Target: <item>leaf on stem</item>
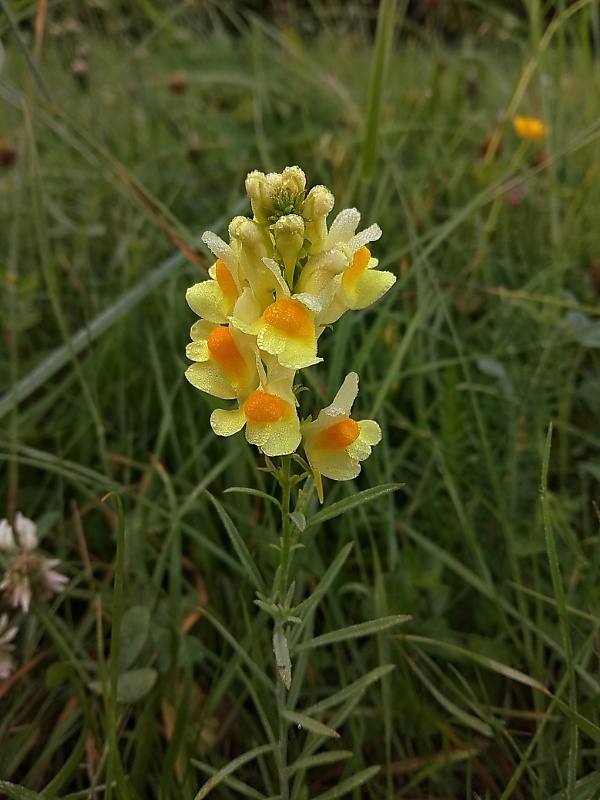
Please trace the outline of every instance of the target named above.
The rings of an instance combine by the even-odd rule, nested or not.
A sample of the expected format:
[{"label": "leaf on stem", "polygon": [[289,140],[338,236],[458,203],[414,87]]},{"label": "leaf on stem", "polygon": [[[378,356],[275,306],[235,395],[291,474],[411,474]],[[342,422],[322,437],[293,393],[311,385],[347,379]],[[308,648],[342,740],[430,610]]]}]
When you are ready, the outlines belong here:
[{"label": "leaf on stem", "polygon": [[410,615],[394,615],[349,626],[335,630],[301,643],[294,649],[299,650],[310,649],[333,644],[349,639],[362,637],[382,632],[388,629],[404,623],[411,619]]},{"label": "leaf on stem", "polygon": [[363,491],[337,502],[317,513],[307,521],[306,528],[309,528],[345,513],[365,503],[370,502],[384,495],[402,488],[405,485],[401,483],[391,483],[389,484],[383,484]]},{"label": "leaf on stem", "polygon": [[339,733],[332,728],[305,714],[284,709],[281,714],[285,719],[301,728],[303,728],[312,733],[319,735],[337,739],[340,738]]}]

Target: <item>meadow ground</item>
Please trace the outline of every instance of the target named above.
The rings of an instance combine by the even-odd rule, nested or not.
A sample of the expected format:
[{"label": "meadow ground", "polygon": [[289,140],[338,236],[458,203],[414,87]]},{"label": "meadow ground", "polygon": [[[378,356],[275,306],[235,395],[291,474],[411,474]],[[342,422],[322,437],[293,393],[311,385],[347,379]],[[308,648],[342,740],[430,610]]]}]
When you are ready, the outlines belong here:
[{"label": "meadow ground", "polygon": [[[322,364],[306,371],[305,383],[327,405],[351,368],[361,375],[358,415],[379,420],[384,435],[356,482],[326,482],[324,513],[312,497],[297,562],[296,600],[309,596],[334,563],[340,568],[307,617],[305,645],[292,654],[298,673],[288,713],[312,709],[314,729],[290,725],[288,753],[291,798],[593,798],[600,794],[599,546],[600,409],[600,20],[597,3],[445,3],[422,25],[403,17],[405,3],[383,2],[380,12],[394,15],[393,37],[375,36],[377,10],[366,4],[282,6],[274,20],[238,13],[234,5],[135,3],[126,13],[105,2],[44,4],[1,0],[0,28],[0,265],[2,269],[0,388],[0,486],[4,517],[20,511],[37,522],[41,550],[70,580],[63,591],[24,610],[1,600],[0,661],[7,675],[0,683],[0,795],[12,798],[200,798],[212,774],[219,798],[282,796],[273,757],[278,726],[269,617],[257,608],[244,552],[231,545],[238,534],[261,573],[273,580],[278,532],[277,509],[258,494],[222,494],[235,485],[270,494],[274,482],[242,435],[220,440],[207,422],[219,402],[187,384],[185,349],[194,316],[185,302],[185,288],[202,279],[213,259],[198,238],[206,228],[225,236],[228,219],[251,211],[242,191],[247,172],[300,165],[309,183],[330,186],[339,208],[357,206],[364,226],[378,222],[384,235],[371,249],[398,281],[378,305],[343,319],[321,339]],[[547,132],[536,141],[520,138],[512,124],[516,114],[543,120]],[[372,487],[401,482],[402,488],[332,516]],[[312,648],[310,638],[362,624],[365,636],[337,635]],[[410,614],[401,628],[378,629],[375,620]]]}]

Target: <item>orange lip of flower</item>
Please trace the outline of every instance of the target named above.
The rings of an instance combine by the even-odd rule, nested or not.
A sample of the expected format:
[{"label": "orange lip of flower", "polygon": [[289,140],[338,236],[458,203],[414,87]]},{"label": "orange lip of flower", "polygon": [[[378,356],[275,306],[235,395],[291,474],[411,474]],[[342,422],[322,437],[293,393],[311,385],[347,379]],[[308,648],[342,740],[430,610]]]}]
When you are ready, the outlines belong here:
[{"label": "orange lip of flower", "polygon": [[366,270],[371,257],[370,251],[366,246],[362,246],[355,254],[351,265],[344,271],[342,280],[345,285],[353,285],[363,273]]},{"label": "orange lip of flower", "polygon": [[268,393],[262,390],[256,390],[249,395],[244,405],[244,412],[247,420],[257,423],[273,423],[277,422],[287,415],[289,411],[289,404],[279,396]]},{"label": "orange lip of flower", "polygon": [[279,300],[267,307],[263,314],[263,319],[274,328],[281,332],[294,338],[309,339],[314,336],[314,326],[309,314],[303,304],[293,299]]},{"label": "orange lip of flower", "polygon": [[246,365],[236,345],[231,332],[228,327],[220,326],[213,329],[209,335],[207,341],[208,349],[213,359],[226,371],[233,374],[240,374],[245,370]]},{"label": "orange lip of flower", "polygon": [[318,448],[332,450],[339,450],[347,448],[357,439],[360,434],[360,428],[357,422],[351,418],[347,418],[321,431],[316,437],[315,444]]},{"label": "orange lip of flower", "polygon": [[232,275],[229,269],[220,258],[216,260],[216,280],[222,292],[229,301],[234,301],[237,299],[238,293],[236,285]]}]

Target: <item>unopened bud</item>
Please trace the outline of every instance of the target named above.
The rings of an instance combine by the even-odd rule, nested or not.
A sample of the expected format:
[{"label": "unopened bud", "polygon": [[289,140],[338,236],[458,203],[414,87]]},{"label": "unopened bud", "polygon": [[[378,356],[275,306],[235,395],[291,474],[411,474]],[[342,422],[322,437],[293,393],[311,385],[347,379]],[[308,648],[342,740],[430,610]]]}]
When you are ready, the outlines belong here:
[{"label": "unopened bud", "polygon": [[262,225],[273,224],[282,216],[295,213],[301,213],[304,200],[304,194],[306,181],[304,173],[298,166],[284,168],[283,173],[271,173],[267,174],[257,171],[250,172],[246,179],[246,190],[250,198],[255,221]]},{"label": "unopened bud", "polygon": [[334,206],[335,199],[331,191],[324,186],[315,186],[308,194],[304,203],[303,216],[306,222],[305,236],[311,243],[310,253],[320,252],[323,247],[327,234],[326,218]]},{"label": "unopened bud", "polygon": [[273,233],[277,250],[284,262],[286,280],[291,289],[292,287],[295,268],[299,254],[304,242],[304,230],[305,226],[302,217],[296,214],[291,214],[279,218],[273,227]]}]

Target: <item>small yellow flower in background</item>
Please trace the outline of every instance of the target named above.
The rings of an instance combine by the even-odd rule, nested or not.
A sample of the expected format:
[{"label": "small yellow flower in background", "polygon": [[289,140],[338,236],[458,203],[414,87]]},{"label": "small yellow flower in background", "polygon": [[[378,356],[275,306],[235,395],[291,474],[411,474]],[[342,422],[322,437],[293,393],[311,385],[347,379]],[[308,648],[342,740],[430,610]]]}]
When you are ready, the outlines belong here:
[{"label": "small yellow flower in background", "polygon": [[516,133],[521,139],[528,141],[538,141],[546,137],[548,130],[547,126],[538,118],[527,116],[517,116],[513,118],[513,126]]},{"label": "small yellow flower in background", "polygon": [[357,477],[361,470],[360,462],[369,456],[373,447],[381,441],[381,428],[374,420],[356,421],[350,417],[353,404],[358,392],[358,375],[352,371],[346,377],[331,405],[322,410],[314,422],[307,423],[302,426],[303,447],[314,475],[319,498],[322,503],[323,495],[321,476],[336,480],[349,480]]}]

